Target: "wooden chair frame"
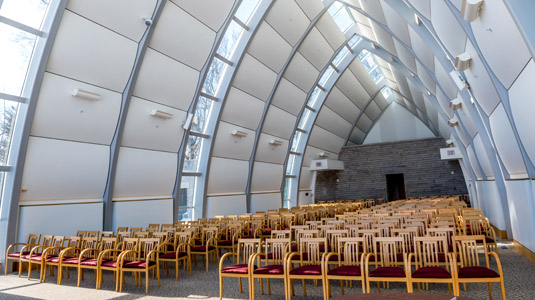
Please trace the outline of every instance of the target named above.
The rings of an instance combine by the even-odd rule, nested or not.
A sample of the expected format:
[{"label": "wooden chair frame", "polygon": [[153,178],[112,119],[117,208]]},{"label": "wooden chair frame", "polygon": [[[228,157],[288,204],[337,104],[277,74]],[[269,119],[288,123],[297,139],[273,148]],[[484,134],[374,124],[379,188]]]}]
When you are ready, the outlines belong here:
[{"label": "wooden chair frame", "polygon": [[[247,278],[248,282],[249,292],[251,288],[252,281],[248,279],[250,278],[249,266],[251,258],[254,257],[255,254],[260,253],[261,247],[261,239],[239,239],[238,241],[237,252],[229,252],[224,254],[221,258],[219,262],[219,296],[220,300],[222,300],[223,294],[223,277],[234,277],[238,278],[240,290],[240,293],[243,293],[242,278]],[[236,257],[237,264],[223,269],[223,264],[226,257],[235,255]],[[242,273],[224,272],[224,271],[234,267],[238,267],[242,269],[245,267],[247,269],[247,273]]]}]

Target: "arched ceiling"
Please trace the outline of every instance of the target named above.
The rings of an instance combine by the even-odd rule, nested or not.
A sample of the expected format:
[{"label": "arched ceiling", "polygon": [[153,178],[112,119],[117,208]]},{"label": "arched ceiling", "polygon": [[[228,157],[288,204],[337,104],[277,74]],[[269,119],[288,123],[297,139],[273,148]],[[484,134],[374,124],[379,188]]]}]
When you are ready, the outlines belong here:
[{"label": "arched ceiling", "polygon": [[[433,135],[451,139],[463,154],[462,164],[467,180],[535,178],[535,141],[532,131],[534,102],[524,95],[534,95],[533,39],[526,38],[526,30],[508,11],[521,5],[487,0],[478,19],[470,24],[459,16],[461,0],[359,1],[283,0],[243,1],[217,0],[185,1],[92,1],[90,6],[83,1],[70,0],[63,13],[42,80],[30,132],[26,137],[27,149],[20,185],[29,189],[20,195],[20,203],[50,203],[56,201],[92,201],[103,198],[109,210],[113,201],[172,198],[176,208],[195,209],[194,216],[208,215],[228,201],[240,201],[250,212],[257,201],[280,201],[282,196],[295,202],[299,191],[309,189],[311,182],[310,161],[324,154],[334,160],[343,146],[363,143],[374,126],[381,123],[392,103],[416,121],[399,123],[413,133],[421,123]],[[470,67],[460,74],[469,84],[468,90],[460,90],[450,76],[455,57],[466,51],[472,58]],[[70,96],[75,88],[100,95],[100,101],[91,101]],[[180,188],[193,184],[198,191],[180,203]],[[383,77],[376,82],[370,75],[368,60],[373,60]],[[459,109],[453,109],[449,102],[457,97],[462,103]],[[274,198],[265,200],[268,193],[276,193]],[[152,115],[155,110],[163,114],[163,118]],[[105,218],[111,225],[112,211]],[[453,126],[447,125],[450,120],[459,122]]]}]

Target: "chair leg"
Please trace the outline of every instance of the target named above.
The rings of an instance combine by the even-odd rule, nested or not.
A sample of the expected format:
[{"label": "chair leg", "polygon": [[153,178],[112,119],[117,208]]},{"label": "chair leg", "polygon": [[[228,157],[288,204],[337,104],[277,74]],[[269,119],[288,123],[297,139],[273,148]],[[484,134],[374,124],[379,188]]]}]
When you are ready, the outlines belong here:
[{"label": "chair leg", "polygon": [[[177,261],[176,260],[175,265],[176,281],[178,281],[179,276],[178,272],[179,274],[179,261]],[[184,266],[186,265],[184,262]]]},{"label": "chair leg", "polygon": [[307,295],[306,288],[305,279],[302,279],[303,289],[305,298]]},{"label": "chair leg", "polygon": [[271,279],[267,278],[268,293],[270,296],[271,294],[270,280]]},{"label": "chair leg", "polygon": [[489,293],[489,300],[492,300],[493,298],[492,291],[492,287],[490,282],[488,283]]},{"label": "chair leg", "polygon": [[506,300],[506,297],[504,283],[503,278],[500,282],[501,291],[502,295],[502,300]]},{"label": "chair leg", "polygon": [[82,271],[81,268],[78,268],[78,272],[76,273],[78,273],[77,286],[78,287],[80,287],[80,283]]},{"label": "chair leg", "polygon": [[148,279],[149,275],[149,271],[147,270],[146,269],[145,276],[145,280],[146,290],[146,294],[148,294],[149,283]]},{"label": "chair leg", "polygon": [[220,300],[222,300],[223,290],[223,282],[222,278],[223,279],[221,275],[221,274],[220,272],[219,279],[219,296]]},{"label": "chair leg", "polygon": [[240,293],[243,293],[242,284],[241,278],[240,277],[238,278],[239,282]]},{"label": "chair leg", "polygon": [[258,279],[260,284],[261,289],[261,293],[263,296],[264,292],[263,283],[263,279],[261,278]]},{"label": "chair leg", "polygon": [[344,285],[343,280],[340,280],[341,294],[344,295]]},{"label": "chair leg", "polygon": [[210,271],[209,270],[209,266],[208,268],[209,262],[209,255],[207,252],[205,256],[206,256],[206,272]]}]

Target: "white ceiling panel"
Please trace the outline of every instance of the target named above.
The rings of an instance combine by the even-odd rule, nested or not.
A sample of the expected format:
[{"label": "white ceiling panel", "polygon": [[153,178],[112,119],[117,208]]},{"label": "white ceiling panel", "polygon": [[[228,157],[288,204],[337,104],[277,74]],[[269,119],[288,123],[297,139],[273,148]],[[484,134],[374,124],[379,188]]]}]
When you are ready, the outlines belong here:
[{"label": "white ceiling panel", "polygon": [[[470,24],[479,47],[488,64],[505,87],[509,88],[525,66],[531,57],[529,50],[521,34],[503,1],[485,1],[483,10],[478,18]],[[535,13],[532,9],[531,14]]]},{"label": "white ceiling panel", "polygon": [[164,196],[171,197],[175,184],[177,172],[177,159],[178,157],[176,153],[172,153],[121,147],[119,153],[113,198],[119,198]]},{"label": "white ceiling panel", "polygon": [[519,147],[505,111],[502,104],[500,104],[489,118],[490,125],[498,153],[499,153],[503,163],[510,174],[516,177],[520,176],[523,178],[529,178],[523,160]]},{"label": "white ceiling panel", "polygon": [[442,136],[447,140],[449,136],[449,138],[453,138],[453,136],[451,134],[450,126],[441,118],[439,118],[439,122],[438,124],[439,130]]},{"label": "white ceiling panel", "polygon": [[394,68],[395,69],[392,69],[393,74],[398,86],[399,91],[406,97],[407,97],[411,98],[412,96],[410,92],[410,90],[408,86],[408,81],[404,75],[398,69]]},{"label": "white ceiling panel", "polygon": [[294,0],[281,0],[274,3],[265,19],[269,24],[293,46],[297,43],[302,36],[310,22],[308,18]]},{"label": "white ceiling panel", "polygon": [[319,71],[299,53],[296,53],[289,65],[284,75],[284,77],[294,84],[302,90],[307,93],[312,87],[314,85],[319,74]]},{"label": "white ceiling panel", "polygon": [[476,52],[472,44],[468,40],[466,51],[471,54],[472,58],[471,65],[465,72],[466,78],[470,86],[470,88],[478,102],[487,115],[488,117],[501,101],[496,90],[493,85],[489,75],[486,70],[481,59],[477,55],[473,57]]},{"label": "white ceiling panel", "polygon": [[383,13],[383,8],[380,1],[372,0],[361,0],[360,2],[362,9],[368,13],[371,17],[385,25],[387,24],[385,17]]},{"label": "white ceiling panel", "polygon": [[459,122],[460,121],[464,126],[472,138],[477,134],[477,128],[473,121],[473,120],[468,110],[467,106],[472,104],[461,100],[461,108],[457,109],[458,115],[460,118]]},{"label": "white ceiling panel", "polygon": [[411,28],[409,26],[409,33],[412,44],[412,48],[422,63],[430,70],[434,73],[434,56],[432,51],[416,32]]},{"label": "white ceiling panel", "polygon": [[215,32],[195,18],[177,6],[168,2],[163,11],[151,39],[149,46],[165,54],[198,70],[201,70],[209,55],[216,36]]},{"label": "white ceiling panel", "polygon": [[266,65],[272,70],[277,73],[279,73],[284,65],[292,49],[292,48],[270,25],[266,22],[262,22],[256,33],[254,38],[248,48],[248,53]]},{"label": "white ceiling panel", "polygon": [[[135,41],[139,41],[147,29],[145,24],[143,18],[150,18],[153,14],[157,0],[117,0],[113,1],[101,0],[86,1],[80,0],[72,0],[67,2],[67,9],[92,21],[110,29]],[[120,14],[120,18],[116,17]]]},{"label": "white ceiling panel", "polygon": [[532,129],[535,128],[535,120],[534,116],[535,108],[535,101],[530,97],[526,97],[526,95],[535,95],[535,86],[534,82],[535,76],[535,63],[532,59],[522,73],[509,90],[509,96],[512,113],[517,130],[526,151],[532,162],[535,162],[535,131]]},{"label": "white ceiling panel", "polygon": [[[253,146],[255,137],[255,131],[254,131],[225,122],[219,122],[217,133],[214,144],[213,156],[217,157],[244,160],[249,160]],[[247,133],[247,136],[243,137],[234,136],[230,133],[234,130],[236,130]]]},{"label": "white ceiling panel", "polygon": [[346,69],[346,70],[340,77],[336,84],[337,87],[355,104],[361,109],[363,108],[366,102],[370,96],[366,90],[365,90],[357,79],[351,71]]},{"label": "white ceiling panel", "polygon": [[200,72],[149,48],[146,53],[144,58],[133,94],[142,98],[151,100],[186,111],[189,107],[193,98]]},{"label": "white ceiling panel", "polygon": [[271,106],[268,112],[264,123],[263,132],[280,137],[285,139],[289,139],[294,128],[296,120],[296,116],[289,113],[274,106]]},{"label": "white ceiling panel", "polygon": [[296,86],[284,78],[282,78],[274,95],[271,104],[276,106],[289,112],[297,116],[299,113],[308,95]]},{"label": "white ceiling panel", "polygon": [[[483,170],[487,177],[494,177],[494,176],[491,164],[487,155],[487,152],[484,147],[479,134],[477,134],[475,138],[473,140],[474,150],[478,158],[480,164]],[[489,152],[493,153],[493,149],[488,149]]]},{"label": "white ceiling panel", "polygon": [[455,98],[458,92],[458,90],[456,86],[453,82],[449,74],[444,70],[442,66],[438,61],[439,60],[435,59],[435,75],[437,79],[438,84],[440,84],[440,85],[446,94],[448,98],[453,99]]},{"label": "white ceiling panel", "polygon": [[388,4],[384,4],[383,7],[384,12],[387,22],[389,29],[402,41],[410,47],[412,46],[408,30],[407,22]]},{"label": "white ceiling panel", "polygon": [[429,74],[423,65],[417,61],[416,60],[417,72],[418,76],[428,91],[435,95],[436,91],[436,86],[435,82],[431,76]]},{"label": "white ceiling panel", "polygon": [[232,193],[243,193],[247,182],[248,168],[248,161],[218,158],[219,157],[213,157],[211,161],[208,181],[207,194]]},{"label": "white ceiling panel", "polygon": [[393,41],[392,35],[390,34],[380,26],[376,23],[372,23],[371,26],[377,38],[377,40],[381,47],[382,47],[392,54],[397,56],[397,54]]},{"label": "white ceiling panel", "polygon": [[345,144],[345,139],[342,138],[318,126],[314,126],[310,134],[308,144],[315,147],[335,153],[339,153],[341,148]]},{"label": "white ceiling panel", "polygon": [[[50,55],[47,68],[50,72],[116,91],[122,93],[131,73],[137,50],[137,43],[69,11],[65,11]],[[106,47],[95,47],[95,45],[106,45]]]},{"label": "white ceiling panel", "polygon": [[406,48],[399,42],[395,39],[394,42],[398,55],[398,57],[405,66],[410,69],[413,73],[417,73],[415,60],[414,57],[410,51]]},{"label": "white ceiling panel", "polygon": [[438,123],[438,113],[436,109],[427,95],[424,95],[424,101],[427,114],[432,123],[433,124],[438,127],[437,125]]},{"label": "white ceiling panel", "polygon": [[375,102],[376,101],[372,101],[368,106],[365,111],[365,113],[371,120],[375,120],[380,114],[381,113],[381,109],[379,107]]},{"label": "white ceiling panel", "polygon": [[349,69],[353,74],[357,79],[358,77],[359,82],[366,91],[368,95],[372,95],[373,94],[377,91],[379,87],[377,86],[360,60],[358,58],[353,60],[353,62],[349,65]]},{"label": "white ceiling panel", "polygon": [[[389,104],[389,103],[384,97],[382,93],[380,93],[374,98],[374,102],[378,105],[381,110],[384,110]],[[394,95],[393,97],[395,97]]]},{"label": "white ceiling panel", "polygon": [[[318,21],[316,24],[316,27],[322,34],[333,49],[337,49],[344,43],[346,39],[332,18],[329,13],[325,13]],[[310,0],[304,0],[308,2]],[[309,2],[314,2],[313,0]]]},{"label": "white ceiling panel", "polygon": [[[261,133],[257,147],[255,161],[259,161],[278,164],[283,164],[287,153],[288,145],[288,140],[282,139],[278,137],[262,133]],[[276,141],[282,142],[282,145],[274,145],[269,142]]]},{"label": "white ceiling panel", "polygon": [[256,97],[261,100],[265,101],[268,97],[276,80],[277,75],[266,66],[250,55],[246,54],[243,58],[233,82],[233,85],[242,90]]},{"label": "white ceiling panel", "polygon": [[299,0],[298,0],[296,0],[296,2],[307,16],[311,20],[315,18],[321,11],[325,6],[322,1]]},{"label": "white ceiling panel", "polygon": [[477,179],[483,179],[483,175],[478,161],[475,155],[475,153],[472,145],[468,145],[470,146],[466,147],[467,152],[470,165]]},{"label": "white ceiling panel", "polygon": [[[121,94],[77,81],[45,72],[32,124],[31,135],[38,136],[109,145],[115,132],[121,105]],[[86,100],[71,96],[74,89],[80,89],[101,95],[101,99],[97,101]]]},{"label": "white ceiling panel", "polygon": [[371,27],[358,23],[358,28],[360,29],[361,35],[370,40],[373,41],[377,42],[376,38],[373,31]]},{"label": "white ceiling panel", "polygon": [[352,127],[352,124],[343,119],[340,115],[330,109],[326,106],[323,106],[316,120],[315,124],[321,127],[334,133],[340,137],[345,139],[345,138],[349,133]]},{"label": "white ceiling panel", "polygon": [[423,109],[425,112],[425,106],[423,97],[422,92],[418,87],[414,85],[410,82],[408,82],[409,87],[411,91],[412,97],[413,102],[421,109]]},{"label": "white ceiling panel", "polygon": [[452,118],[454,114],[452,109],[450,108],[449,103],[450,99],[445,96],[442,92],[438,92],[436,95],[437,100],[444,113],[450,118]]},{"label": "white ceiling panel", "polygon": [[[178,152],[184,131],[182,125],[186,117],[186,112],[166,106],[135,97],[132,97],[127,116],[121,145],[130,147],[171,152]],[[163,112],[172,114],[172,117],[168,119],[159,118],[151,115],[152,110],[159,110]]]},{"label": "white ceiling panel", "polygon": [[314,65],[317,70],[320,71],[328,64],[334,52],[329,44],[318,30],[314,27],[309,33],[303,42],[298,51],[310,62]]},{"label": "white ceiling panel", "polygon": [[409,1],[414,7],[414,8],[418,11],[428,19],[431,19],[430,0],[409,0]]},{"label": "white ceiling panel", "polygon": [[235,124],[255,131],[257,127],[262,115],[265,103],[262,101],[238,89],[231,87],[225,103],[221,118],[221,120]]},{"label": "white ceiling panel", "polygon": [[362,131],[359,128],[355,127],[352,132],[350,137],[350,141],[351,141],[355,144],[362,144],[366,136],[366,134]]},{"label": "white ceiling panel", "polygon": [[467,40],[466,35],[461,26],[444,1],[431,1],[431,20],[434,28],[439,38],[443,43],[447,50],[453,55],[458,55],[464,52],[466,40]]},{"label": "white ceiling panel", "polygon": [[328,107],[344,118],[344,119],[352,124],[355,122],[358,115],[360,111],[356,105],[348,98],[335,86],[331,90],[324,104],[327,108]]},{"label": "white ceiling panel", "polygon": [[20,201],[47,200],[101,199],[106,185],[109,163],[109,146],[73,142],[44,138],[30,137],[23,171],[22,186],[28,190],[20,193]]},{"label": "white ceiling panel", "polygon": [[251,190],[255,192],[268,191],[276,191],[280,190],[282,180],[283,172],[283,164],[275,164],[259,162],[256,162],[254,166],[251,185]]},{"label": "white ceiling panel", "polygon": [[373,124],[372,120],[364,114],[362,114],[356,125],[357,125],[358,128],[364,132],[368,132]]},{"label": "white ceiling panel", "polygon": [[300,172],[299,189],[310,189],[313,185],[313,181],[312,183],[313,177],[313,171],[310,171],[310,169],[311,168],[303,166],[305,167],[302,167]]},{"label": "white ceiling panel", "polygon": [[232,8],[234,1],[230,0],[197,0],[193,1],[187,0],[170,0],[174,3],[214,30],[215,31],[219,31],[219,27],[220,28],[230,12]]}]

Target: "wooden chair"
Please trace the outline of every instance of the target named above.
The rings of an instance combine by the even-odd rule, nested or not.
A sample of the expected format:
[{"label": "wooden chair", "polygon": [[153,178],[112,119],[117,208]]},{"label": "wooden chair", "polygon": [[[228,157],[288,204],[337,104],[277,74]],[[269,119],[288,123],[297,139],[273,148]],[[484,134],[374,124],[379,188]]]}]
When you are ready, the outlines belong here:
[{"label": "wooden chair", "polygon": [[46,274],[47,266],[49,269],[52,276],[53,274],[53,267],[58,267],[58,282],[59,280],[59,272],[60,260],[74,258],[75,258],[77,263],[76,253],[72,253],[72,256],[67,256],[68,252],[64,252],[65,249],[78,249],[81,245],[82,238],[77,236],[70,236],[66,241],[66,248],[62,245],[58,247],[51,247],[44,251],[43,257],[42,274],[41,282],[46,282]]},{"label": "wooden chair", "polygon": [[[455,263],[451,254],[448,250],[448,243],[446,237],[431,237],[414,237],[414,243],[415,253],[410,253],[408,257],[408,261],[411,261],[414,256],[416,257],[416,269],[411,276],[411,282],[417,283],[418,292],[420,292],[420,283],[448,283],[449,294],[451,295],[451,286],[453,286],[453,292],[455,296],[459,296],[459,293],[456,287],[455,268]],[[443,258],[441,260],[441,254]]]},{"label": "wooden chair", "polygon": [[79,238],[84,238],[86,236],[87,232],[88,231],[82,230],[77,230],[76,236],[81,237]]},{"label": "wooden chair", "polygon": [[44,263],[43,258],[46,253],[48,248],[53,248],[49,250],[58,250],[57,253],[55,251],[54,254],[59,254],[59,250],[63,245],[65,237],[63,236],[43,236],[43,245],[36,246],[31,249],[30,254],[21,256],[21,262],[27,261],[28,265],[28,281],[31,277],[32,264],[38,265],[40,269],[40,282],[42,279],[42,275]]},{"label": "wooden chair", "polygon": [[87,231],[85,236],[88,237],[96,237],[100,240],[101,235],[100,237],[101,232],[99,231]]},{"label": "wooden chair", "polygon": [[81,252],[86,249],[95,248],[98,246],[98,237],[84,237],[80,242],[79,247],[73,246],[68,247],[61,251],[58,261],[58,275],[57,284],[61,286],[61,282],[63,275],[63,268],[65,268],[67,272],[67,277],[69,277],[69,273],[68,269],[71,267],[78,268],[80,261],[84,259],[81,255]]},{"label": "wooden chair", "polygon": [[[467,236],[454,236],[453,240],[455,244],[454,251],[454,257],[460,257],[460,267],[456,270],[457,284],[457,290],[460,294],[459,284],[464,283],[462,284],[477,282],[487,282],[489,290],[489,299],[492,300],[492,282],[499,282],[500,284],[502,295],[502,300],[506,299],[503,275],[503,273],[499,257],[495,252],[488,252],[484,235],[471,235]],[[489,256],[495,257],[498,273],[490,268],[489,260]],[[483,244],[484,261],[484,265],[481,261],[478,252],[478,244]],[[466,285],[464,287],[466,291]]]},{"label": "wooden chair", "polygon": [[[233,252],[225,253],[221,258],[219,264],[219,296],[221,300],[223,296],[223,277],[237,277],[239,281],[240,293],[243,293],[242,283],[241,279],[245,278],[249,279],[250,276],[249,271],[249,262],[251,257],[255,254],[260,252],[261,239],[239,239],[238,241],[237,252]],[[236,256],[237,263],[238,264],[223,268],[224,259],[229,256]],[[249,291],[250,291],[252,282],[248,280]]]},{"label": "wooden chair", "polygon": [[129,238],[132,237],[132,232],[128,231],[118,231],[117,233],[117,237],[118,243],[122,243],[125,238]]},{"label": "wooden chair", "polygon": [[242,225],[238,223],[236,224],[232,224],[226,227],[225,230],[225,234],[224,232],[225,239],[223,240],[218,240],[217,243],[217,251],[220,256],[221,254],[221,250],[224,249],[228,251],[226,252],[235,252],[236,246],[237,248],[238,241],[242,236]]},{"label": "wooden chair", "polygon": [[190,249],[190,253],[194,259],[195,264],[197,259],[195,259],[196,255],[205,255],[205,260],[206,272],[210,271],[209,270],[209,266],[210,256],[217,256],[217,228],[204,228],[202,232],[202,239],[201,237],[202,245],[193,245]]},{"label": "wooden chair", "polygon": [[[78,276],[77,287],[80,287],[80,283],[83,278],[83,269],[90,269],[94,270],[95,274],[96,288],[98,288],[98,262],[100,257],[102,263],[110,260],[115,257],[117,253],[106,251],[109,250],[116,249],[118,242],[117,237],[103,237],[100,242],[99,247],[87,248],[82,250],[79,256],[80,258],[78,262],[77,270]],[[101,258],[100,255],[101,253],[104,253]]]},{"label": "wooden chair", "polygon": [[138,278],[139,280],[139,286],[141,286],[141,273],[145,272],[145,292],[148,293],[149,285],[148,279],[150,270],[154,270],[158,283],[158,287],[161,287],[159,268],[159,244],[160,242],[158,238],[145,238],[138,241],[140,246],[137,250],[134,249],[123,251],[118,258],[119,264],[120,281],[119,286],[119,292],[122,292],[122,288],[124,284],[124,272],[140,273],[139,276],[134,276],[136,280],[136,286],[138,286]]},{"label": "wooden chair", "polygon": [[[255,254],[251,258],[249,264],[249,269],[248,273],[250,274],[249,283],[250,281],[249,299],[254,300],[255,294],[255,288],[254,279],[259,279],[261,284],[261,293],[264,294],[263,285],[263,278],[267,279],[268,294],[271,295],[270,279],[283,279],[285,287],[287,285],[285,260],[290,251],[291,242],[290,238],[267,238],[264,243],[264,252]],[[285,298],[287,298],[286,290],[285,288]],[[255,263],[259,267],[255,269]]]},{"label": "wooden chair", "polygon": [[116,285],[116,291],[120,290],[119,289],[119,272],[120,266],[119,264],[122,257],[123,264],[127,260],[135,260],[136,256],[130,251],[128,256],[121,257],[121,252],[126,251],[132,250],[135,252],[139,251],[139,238],[123,238],[125,239],[116,246],[120,249],[110,249],[104,250],[99,253],[97,265],[97,289],[100,289],[102,282],[103,278],[102,274],[103,270],[108,270],[114,272],[114,277]]},{"label": "wooden chair", "polygon": [[[352,237],[340,237],[337,241],[338,243],[337,252],[331,252],[326,255],[323,261],[324,287],[324,299],[329,299],[331,295],[329,280],[340,280],[341,290],[342,295],[344,295],[344,289],[343,280],[361,280],[363,294],[366,290],[363,267],[364,258],[364,254],[359,250],[363,248],[364,238]],[[331,258],[335,258],[335,263],[337,263],[337,267],[329,270],[329,264],[333,262]]]},{"label": "wooden chair", "polygon": [[134,233],[136,232],[140,232],[142,231],[142,227],[131,227],[130,230],[130,232]]},{"label": "wooden chair", "polygon": [[117,233],[122,232],[128,231],[128,227],[117,227]]},{"label": "wooden chair", "polygon": [[[379,237],[374,240],[373,246],[374,250],[373,253],[367,253],[365,261],[365,272],[367,280],[367,292],[370,293],[370,282],[374,281],[377,282],[377,289],[380,294],[380,287],[379,282],[402,282],[406,283],[408,293],[412,293],[412,287],[410,279],[411,272],[410,263],[408,263],[407,253],[404,253],[404,241],[402,237]],[[370,259],[373,255],[374,259],[374,263],[376,267],[372,272],[370,269]],[[398,261],[398,253],[403,253],[403,261],[402,263]],[[377,245],[379,243],[379,250],[378,252]]]},{"label": "wooden chair", "polygon": [[102,231],[101,234],[101,238],[105,238],[114,237],[114,232],[112,231]]},{"label": "wooden chair", "polygon": [[[293,280],[301,278],[303,285],[304,295],[307,296],[306,290],[305,279],[321,280],[323,285],[322,263],[325,253],[322,254],[319,246],[328,244],[326,238],[307,238],[303,237],[300,240],[299,252],[294,252],[288,255],[286,262],[286,268],[287,280],[285,288],[287,289],[288,300],[291,300],[291,297],[294,293]],[[293,267],[294,263],[293,258],[298,255],[299,257],[299,267],[295,268]]]},{"label": "wooden chair", "polygon": [[[28,238],[26,243],[16,243],[12,244],[7,248],[5,258],[5,275],[7,275],[8,270],[9,260],[18,261],[19,263],[19,278],[21,271],[21,264],[20,260],[22,255],[26,255],[30,254],[30,251],[33,247],[38,246],[41,239],[41,234],[29,234]],[[16,251],[19,246],[20,250]]]},{"label": "wooden chair", "polygon": [[[184,268],[188,267],[191,276],[192,275],[191,264],[191,245],[190,240],[192,235],[191,232],[176,232],[172,240],[160,244],[160,252],[159,261],[165,263],[169,262],[173,262],[175,265],[176,280],[178,281],[179,262],[184,260]],[[169,274],[169,270],[166,264],[167,274]],[[171,251],[169,250],[169,246],[171,246]]]}]

